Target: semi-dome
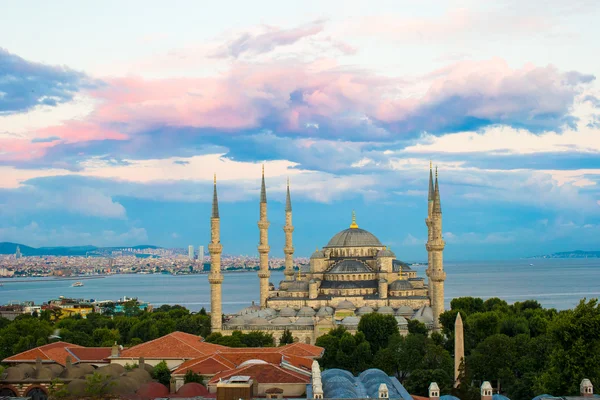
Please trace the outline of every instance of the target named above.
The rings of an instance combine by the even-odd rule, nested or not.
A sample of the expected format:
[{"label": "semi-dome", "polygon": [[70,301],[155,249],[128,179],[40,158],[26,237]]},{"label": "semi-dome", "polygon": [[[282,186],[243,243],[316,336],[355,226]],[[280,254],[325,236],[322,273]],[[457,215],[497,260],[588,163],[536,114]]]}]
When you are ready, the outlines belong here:
[{"label": "semi-dome", "polygon": [[349,317],[345,317],[341,322],[342,325],[351,326],[358,325],[360,320],[360,318],[355,316],[347,316]]},{"label": "semi-dome", "polygon": [[233,318],[225,323],[228,325],[237,326],[241,325],[245,325],[245,321],[244,318],[238,317],[233,317]]},{"label": "semi-dome", "polygon": [[352,259],[346,259],[336,263],[327,273],[332,274],[371,273],[371,269],[363,262],[358,260]]},{"label": "semi-dome", "polygon": [[190,382],[183,385],[177,392],[178,397],[203,397],[209,394],[208,389],[204,386],[198,383],[194,382]]},{"label": "semi-dome", "polygon": [[394,291],[406,290],[410,290],[413,288],[412,287],[411,283],[407,280],[400,280],[400,279],[391,283],[389,287],[389,290]]},{"label": "semi-dome", "polygon": [[326,248],[339,247],[382,247],[381,242],[372,234],[364,229],[356,228],[348,228],[336,234],[327,244]]},{"label": "semi-dome", "polygon": [[314,325],[314,320],[310,317],[299,317],[294,323],[294,325],[303,326],[307,326]]},{"label": "semi-dome", "polygon": [[408,322],[406,318],[402,316],[396,316],[395,318],[399,326],[400,325],[408,325]]}]

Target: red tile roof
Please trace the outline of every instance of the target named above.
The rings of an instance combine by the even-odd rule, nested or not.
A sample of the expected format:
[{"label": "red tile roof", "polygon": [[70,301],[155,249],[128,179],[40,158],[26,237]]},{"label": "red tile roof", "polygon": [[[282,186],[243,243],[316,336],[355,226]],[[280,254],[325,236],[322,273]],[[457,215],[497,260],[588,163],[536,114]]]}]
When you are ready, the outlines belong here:
[{"label": "red tile roof", "polygon": [[290,355],[302,356],[316,358],[320,358],[323,354],[324,348],[308,344],[302,343],[297,342],[283,346],[278,348],[283,354]]},{"label": "red tile roof", "polygon": [[192,359],[215,353],[217,351],[225,347],[202,341],[202,337],[182,332],[176,331],[151,341],[140,344],[124,350],[120,354],[118,358],[138,358],[140,357],[162,359]]},{"label": "red tile roof", "polygon": [[69,352],[74,362],[96,362],[103,361],[108,362],[108,358],[110,357],[112,349],[111,347],[68,347],[66,350]]},{"label": "red tile roof", "polygon": [[173,375],[184,374],[189,370],[190,370],[201,375],[213,375],[223,371],[234,369],[236,365],[218,353],[196,359],[190,360],[183,363],[172,373]]},{"label": "red tile roof", "polygon": [[312,369],[312,364],[314,360],[314,359],[306,357],[295,356],[291,355],[283,355],[283,361],[288,363],[296,367],[310,372]]},{"label": "red tile roof", "polygon": [[215,375],[209,382],[209,384],[215,384],[221,379],[227,379],[230,377],[238,375],[249,376],[259,383],[301,383],[306,384],[310,382],[311,377],[282,368],[276,365],[262,363],[260,364],[251,364]]},{"label": "red tile roof", "polygon": [[67,348],[82,348],[82,346],[77,345],[65,342],[56,342],[41,346],[35,348],[12,356],[5,359],[1,362],[9,363],[20,362],[35,362],[38,357],[44,362],[54,362],[64,366],[66,363],[66,359],[69,355],[73,360],[73,356],[68,352]]}]

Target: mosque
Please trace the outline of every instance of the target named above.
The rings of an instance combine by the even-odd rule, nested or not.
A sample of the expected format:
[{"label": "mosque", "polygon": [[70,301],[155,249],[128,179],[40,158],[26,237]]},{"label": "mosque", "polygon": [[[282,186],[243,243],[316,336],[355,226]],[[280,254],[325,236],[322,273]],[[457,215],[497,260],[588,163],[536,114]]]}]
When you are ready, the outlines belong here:
[{"label": "mosque", "polygon": [[431,165],[429,175],[428,214],[425,220],[428,231],[426,247],[428,254],[427,282],[405,263],[396,259],[396,255],[374,235],[358,226],[354,212],[350,226],[334,235],[321,250],[317,249],[310,258],[310,270],[294,273],[292,236],[294,229],[292,222],[292,205],[288,180],[285,213],[285,244],[284,248],[285,260],[284,279],[277,288],[269,281],[268,259],[270,248],[268,244],[267,194],[263,168],[260,197],[259,240],[260,267],[258,274],[260,281],[260,304],[247,307],[224,322],[222,316],[222,288],[220,226],[216,179],[215,175],[211,222],[211,241],[208,247],[211,258],[211,270],[208,278],[211,288],[211,316],[212,330],[227,335],[238,329],[243,332],[258,331],[271,332],[277,341],[286,329],[290,331],[296,340],[306,343],[315,343],[316,338],[341,324],[352,332],[356,330],[361,316],[373,312],[395,316],[401,332],[407,332],[408,319],[417,319],[433,330],[439,329],[439,316],[444,310],[444,283],[446,275],[443,268],[443,252],[445,244],[442,238],[442,217],[437,168],[434,181]]}]

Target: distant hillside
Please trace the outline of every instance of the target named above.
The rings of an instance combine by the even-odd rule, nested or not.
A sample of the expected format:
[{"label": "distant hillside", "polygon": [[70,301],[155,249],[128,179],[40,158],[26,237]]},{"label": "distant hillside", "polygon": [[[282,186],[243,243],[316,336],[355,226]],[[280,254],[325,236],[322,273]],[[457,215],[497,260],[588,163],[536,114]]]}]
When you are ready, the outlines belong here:
[{"label": "distant hillside", "polygon": [[547,255],[535,256],[531,258],[600,258],[600,251],[588,251],[576,250],[574,251],[562,252],[558,252]]},{"label": "distant hillside", "polygon": [[125,246],[119,247],[99,247],[90,245],[84,246],[71,246],[45,247],[35,248],[22,244],[7,242],[0,242],[0,254],[16,254],[16,247],[19,246],[22,256],[84,256],[90,253],[94,253],[98,254],[128,248],[139,250],[150,249],[157,249],[161,247],[150,245]]}]

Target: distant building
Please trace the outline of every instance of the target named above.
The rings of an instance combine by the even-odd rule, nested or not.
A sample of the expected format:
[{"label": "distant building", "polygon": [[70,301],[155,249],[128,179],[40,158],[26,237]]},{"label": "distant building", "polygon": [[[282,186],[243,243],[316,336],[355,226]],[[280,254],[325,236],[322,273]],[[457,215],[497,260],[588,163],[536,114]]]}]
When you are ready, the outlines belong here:
[{"label": "distant building", "polygon": [[17,245],[16,250],[15,257],[16,259],[20,259],[22,256],[20,249],[20,246]]},{"label": "distant building", "polygon": [[194,260],[194,247],[193,245],[189,245],[188,248],[188,256],[189,260]]},{"label": "distant building", "polygon": [[198,249],[198,261],[201,266],[203,265],[204,261],[204,246],[199,246]]}]

